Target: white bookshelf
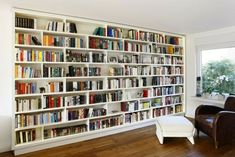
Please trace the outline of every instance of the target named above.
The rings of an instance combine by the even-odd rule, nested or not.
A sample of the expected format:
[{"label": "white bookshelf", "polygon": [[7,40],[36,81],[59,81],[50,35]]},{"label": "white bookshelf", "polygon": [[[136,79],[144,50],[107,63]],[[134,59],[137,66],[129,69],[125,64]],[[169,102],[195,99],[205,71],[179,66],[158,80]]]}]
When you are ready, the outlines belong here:
[{"label": "white bookshelf", "polygon": [[[184,94],[185,90],[184,76],[185,70],[184,64],[185,60],[185,36],[177,34],[151,30],[135,27],[73,17],[19,9],[15,9],[15,22],[19,25],[14,29],[15,41],[14,48],[16,52],[13,52],[15,69],[14,79],[15,83],[13,111],[12,148],[16,154],[20,154],[32,151],[94,138],[137,128],[153,124],[154,120],[157,116],[183,114],[185,110]],[[61,30],[64,24],[64,31],[54,31],[45,29],[54,27],[47,24],[54,20],[54,26]],[[72,25],[76,25],[77,32],[70,32],[66,29],[69,22]],[[32,36],[35,36],[41,44],[37,46],[32,40]],[[95,29],[100,27],[100,35],[94,34]],[[33,28],[25,28],[32,26],[32,19],[34,24]]]}]

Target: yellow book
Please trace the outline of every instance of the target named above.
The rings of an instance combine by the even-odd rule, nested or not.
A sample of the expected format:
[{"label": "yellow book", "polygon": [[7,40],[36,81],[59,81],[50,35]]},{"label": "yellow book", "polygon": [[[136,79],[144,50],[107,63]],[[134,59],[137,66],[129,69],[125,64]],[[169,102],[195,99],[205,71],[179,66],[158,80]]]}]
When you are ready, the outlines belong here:
[{"label": "yellow book", "polygon": [[35,60],[35,52],[36,51],[32,50],[32,54],[31,59],[33,63]]},{"label": "yellow book", "polygon": [[42,51],[40,49],[38,52],[38,61],[41,62],[42,60]]},{"label": "yellow book", "polygon": [[18,78],[18,66],[20,65],[16,65],[15,68],[15,78]]},{"label": "yellow book", "polygon": [[19,33],[15,33],[15,44],[19,44]]},{"label": "yellow book", "polygon": [[168,54],[173,54],[174,52],[174,47],[172,46],[168,46]]}]

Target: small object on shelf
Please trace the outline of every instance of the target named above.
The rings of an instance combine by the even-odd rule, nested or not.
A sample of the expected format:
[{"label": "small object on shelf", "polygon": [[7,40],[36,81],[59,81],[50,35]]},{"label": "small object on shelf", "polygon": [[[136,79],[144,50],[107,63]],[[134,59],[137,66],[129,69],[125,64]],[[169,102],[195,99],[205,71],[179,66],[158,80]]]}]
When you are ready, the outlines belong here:
[{"label": "small object on shelf", "polygon": [[197,97],[201,97],[202,96],[201,91],[201,77],[197,77],[196,80],[196,95]]},{"label": "small object on shelf", "polygon": [[35,45],[43,45],[41,43],[36,36],[32,36],[32,40]]},{"label": "small object on shelf", "polygon": [[45,87],[40,87],[39,90],[40,88],[40,93],[45,93]]}]

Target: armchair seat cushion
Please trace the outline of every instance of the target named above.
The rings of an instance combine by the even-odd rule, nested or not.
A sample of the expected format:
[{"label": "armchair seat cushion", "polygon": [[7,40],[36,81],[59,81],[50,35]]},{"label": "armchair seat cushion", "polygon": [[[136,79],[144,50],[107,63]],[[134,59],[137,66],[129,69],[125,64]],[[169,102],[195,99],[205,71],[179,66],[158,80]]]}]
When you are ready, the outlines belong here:
[{"label": "armchair seat cushion", "polygon": [[201,124],[205,126],[209,126],[211,129],[213,126],[213,122],[215,118],[215,115],[211,115],[210,114],[206,115],[198,115],[196,118],[197,121],[201,123]]}]

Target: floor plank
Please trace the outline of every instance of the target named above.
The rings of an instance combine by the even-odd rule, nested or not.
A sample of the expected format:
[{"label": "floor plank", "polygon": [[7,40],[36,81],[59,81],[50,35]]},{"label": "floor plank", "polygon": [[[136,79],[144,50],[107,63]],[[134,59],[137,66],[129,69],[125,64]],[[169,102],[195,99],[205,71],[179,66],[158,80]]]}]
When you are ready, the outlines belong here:
[{"label": "floor plank", "polygon": [[[155,135],[155,126],[147,127],[130,131],[113,135],[95,139],[76,143],[58,147],[21,155],[18,157],[41,157],[39,156],[48,157],[56,157],[54,156],[63,157],[124,157],[128,157],[132,156],[137,157],[186,157],[230,157],[235,156],[235,143],[223,146],[218,149],[215,149],[211,139],[205,135],[201,135],[200,138],[195,138],[195,145],[193,145],[185,138],[165,138],[163,146],[159,143]],[[7,152],[5,153],[0,153],[0,157],[13,157],[13,152]]]}]

